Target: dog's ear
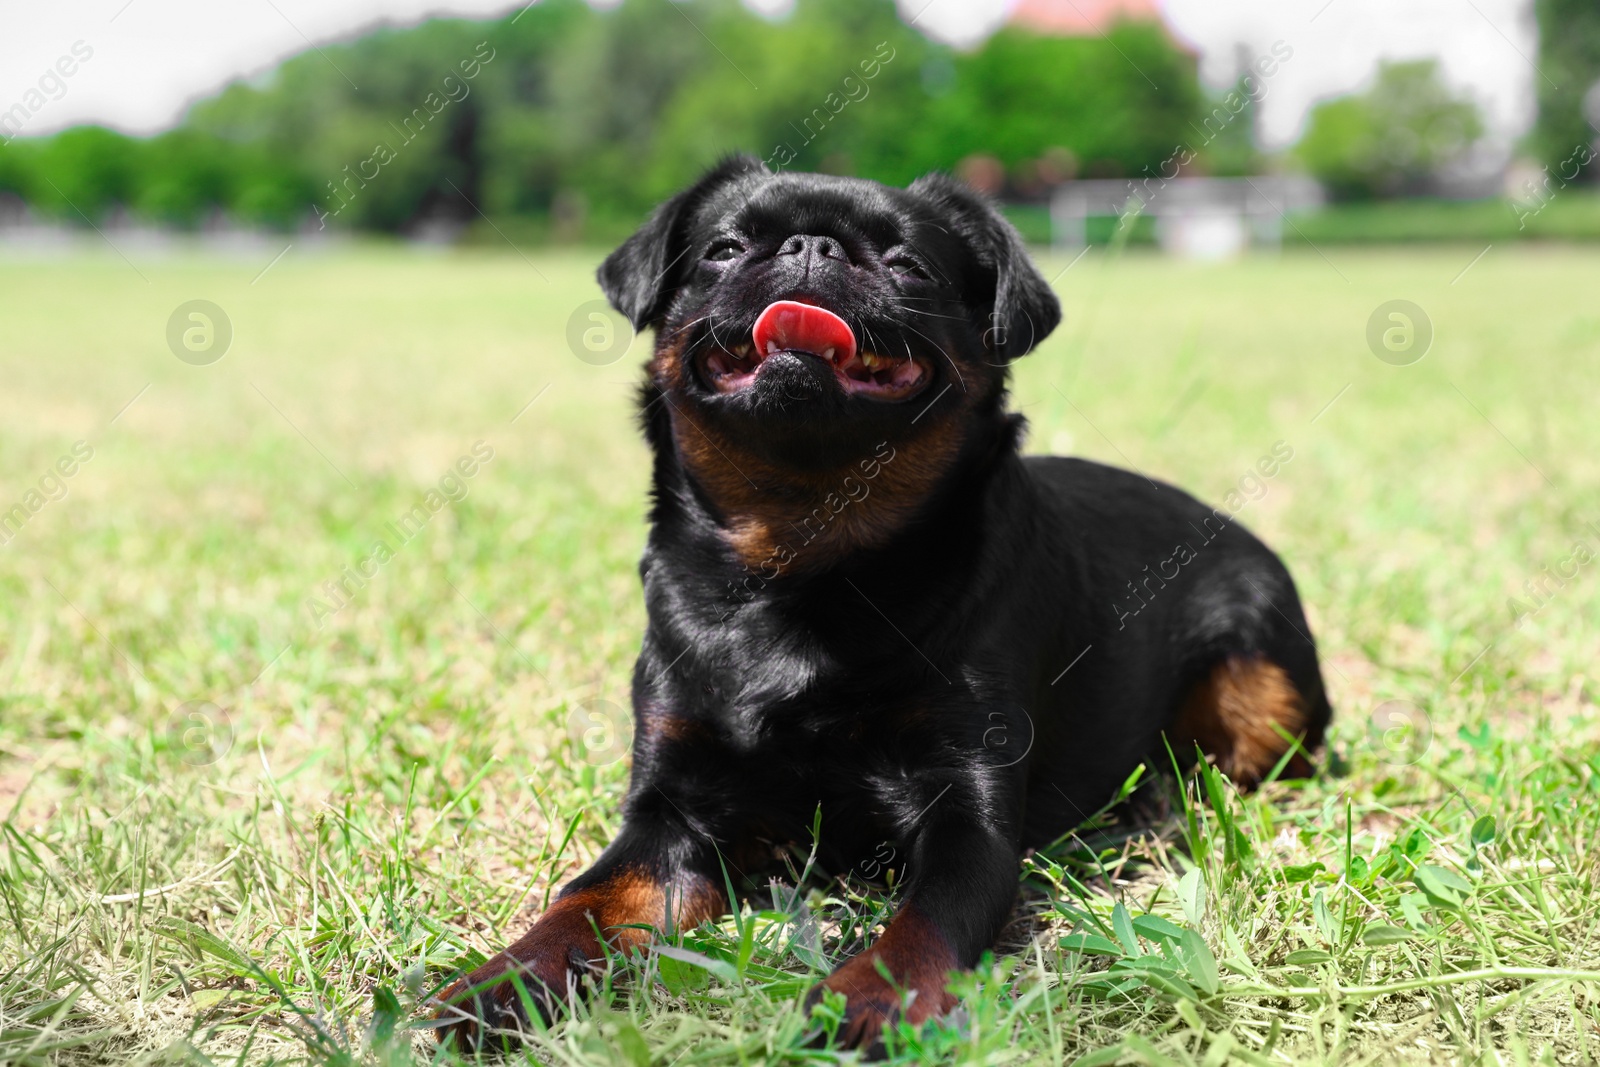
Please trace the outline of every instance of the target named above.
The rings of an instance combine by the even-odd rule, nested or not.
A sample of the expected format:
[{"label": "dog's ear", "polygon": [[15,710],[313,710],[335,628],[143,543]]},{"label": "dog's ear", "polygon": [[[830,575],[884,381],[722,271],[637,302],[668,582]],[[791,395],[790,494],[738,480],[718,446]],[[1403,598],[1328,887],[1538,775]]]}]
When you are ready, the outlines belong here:
[{"label": "dog's ear", "polygon": [[764,163],[750,155],[731,155],[706,172],[696,183],[658,206],[646,223],[603,261],[597,273],[600,287],[613,306],[630,320],[636,330],[659,323],[681,278],[686,247],[686,227],[696,208],[728,182],[752,173],[765,173]]},{"label": "dog's ear", "polygon": [[1028,353],[1060,324],[1061,314],[1059,300],[1033,264],[1017,231],[984,197],[950,175],[936,173],[921,177],[908,190],[932,202],[966,242],[984,271],[993,274],[995,287],[992,304],[982,308],[985,346],[1001,358],[1012,359]]}]

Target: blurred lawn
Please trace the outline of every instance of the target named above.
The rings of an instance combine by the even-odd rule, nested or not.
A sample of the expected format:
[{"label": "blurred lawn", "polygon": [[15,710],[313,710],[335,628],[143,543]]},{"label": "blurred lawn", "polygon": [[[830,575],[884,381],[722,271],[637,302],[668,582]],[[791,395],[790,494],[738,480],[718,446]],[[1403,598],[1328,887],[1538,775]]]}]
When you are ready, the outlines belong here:
[{"label": "blurred lawn", "polygon": [[[1593,242],[1600,238],[1600,193],[1564,189],[1546,199],[1543,207],[1529,195],[1526,204],[1503,198],[1471,199],[1414,198],[1360,202],[1337,202],[1291,216],[1283,234],[1285,243],[1301,252],[1316,247],[1349,244],[1382,245],[1401,243],[1435,244],[1443,242],[1507,244],[1520,241],[1556,241]],[[1005,214],[1030,242],[1047,243],[1052,239],[1048,204],[1019,204],[1006,206]],[[1088,219],[1086,233],[1090,243],[1109,243],[1124,232],[1123,220],[1108,215]],[[1155,218],[1138,214],[1126,228],[1125,241],[1152,245],[1156,240]],[[480,240],[496,239],[491,228],[481,227]]]},{"label": "blurred lawn", "polygon": [[[81,439],[94,453],[0,553],[0,1061],[117,1059],[189,1041],[212,1059],[369,1056],[375,983],[411,1004],[450,968],[496,948],[613,833],[627,765],[585,731],[596,700],[622,705],[643,619],[636,578],[648,469],[631,410],[645,340],[615,365],[589,366],[566,347],[568,316],[597,295],[591,255],[292,250],[262,275],[276,248],[250,258],[0,260],[0,511],[11,509]],[[1308,250],[1208,268],[1096,247],[1076,262],[1045,261],[1067,308],[1063,329],[1019,364],[1014,401],[1033,424],[1029,447],[1137,466],[1217,504],[1280,439],[1295,456],[1239,516],[1290,561],[1329,665],[1336,775],[1234,802],[1257,859],[1246,867],[1205,866],[1212,904],[1202,930],[1230,974],[1292,987],[1395,983],[1393,996],[1229,1001],[1200,1015],[1179,996],[1097,1001],[1051,935],[1013,961],[1004,1009],[989,986],[968,999],[972,1030],[949,1045],[1058,1061],[1138,1035],[1158,1055],[1197,1061],[1226,1041],[1266,1058],[1479,1056],[1489,1047],[1552,1048],[1563,1063],[1600,1057],[1599,987],[1575,980],[1458,982],[1451,973],[1485,967],[1600,968],[1593,904],[1600,789],[1595,563],[1571,563],[1577,538],[1600,556],[1600,254],[1565,248]],[[804,1029],[791,997],[809,981],[804,967],[776,950],[761,982],[606,998],[607,1010],[550,1038],[543,1056],[596,1063],[633,1026],[663,1063],[692,1044],[701,1063],[786,1056]],[[1183,872],[1170,825],[1162,842],[1044,861],[1095,886],[1076,906],[1109,914],[1112,887],[1134,907],[1170,907],[1169,876]],[[465,490],[321,625],[307,605],[481,441],[494,451]],[[1432,351],[1411,367],[1380,363],[1364,341],[1369,314],[1395,297],[1416,301],[1433,322]],[[215,301],[233,321],[232,349],[211,367],[180,363],[163,336],[173,308],[196,297]],[[1470,904],[1411,913],[1402,903],[1422,856],[1475,884]],[[1507,602],[1547,568],[1576,568],[1519,627]],[[833,954],[872,905],[835,886]],[[1409,930],[1411,941],[1379,949],[1360,940],[1371,923]],[[186,702],[212,702],[215,735],[195,734]],[[1404,840],[1409,868],[1380,875],[1375,857]],[[1498,838],[1479,849],[1468,831],[1485,813],[1498,819]],[[1387,735],[1396,707],[1412,718],[1414,737]],[[1295,949],[1330,956],[1282,971]],[[1145,857],[1096,881],[1097,865]]]}]

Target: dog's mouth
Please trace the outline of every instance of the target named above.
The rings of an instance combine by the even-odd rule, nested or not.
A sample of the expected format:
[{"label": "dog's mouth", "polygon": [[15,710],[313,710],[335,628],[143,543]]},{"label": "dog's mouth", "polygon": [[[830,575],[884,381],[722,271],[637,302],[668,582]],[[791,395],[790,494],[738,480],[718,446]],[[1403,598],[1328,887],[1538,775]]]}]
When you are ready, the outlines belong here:
[{"label": "dog's mouth", "polygon": [[844,392],[880,400],[903,400],[920,391],[930,375],[926,366],[915,356],[891,356],[859,349],[853,331],[843,319],[825,308],[786,299],[769,305],[757,319],[750,340],[734,347],[712,349],[701,361],[707,381],[719,393],[733,393],[753,386],[770,356],[786,352],[814,357],[830,365]]}]

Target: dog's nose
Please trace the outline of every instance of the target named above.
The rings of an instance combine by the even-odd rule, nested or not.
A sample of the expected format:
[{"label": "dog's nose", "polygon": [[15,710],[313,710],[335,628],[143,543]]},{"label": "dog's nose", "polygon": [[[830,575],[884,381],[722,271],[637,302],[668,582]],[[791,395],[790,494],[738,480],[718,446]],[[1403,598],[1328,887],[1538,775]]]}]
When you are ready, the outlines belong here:
[{"label": "dog's nose", "polygon": [[793,235],[784,242],[778,253],[779,256],[798,256],[804,272],[809,274],[813,266],[817,265],[819,260],[833,260],[848,263],[848,257],[840,242],[827,236],[803,235]]}]

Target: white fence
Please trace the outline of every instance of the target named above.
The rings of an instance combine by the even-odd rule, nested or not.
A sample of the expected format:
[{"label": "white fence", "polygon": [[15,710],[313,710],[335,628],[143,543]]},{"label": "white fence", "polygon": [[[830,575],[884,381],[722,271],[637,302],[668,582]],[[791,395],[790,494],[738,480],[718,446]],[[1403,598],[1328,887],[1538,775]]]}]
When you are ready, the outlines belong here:
[{"label": "white fence", "polygon": [[1126,226],[1139,214],[1154,217],[1159,245],[1167,252],[1189,258],[1216,259],[1238,254],[1249,242],[1275,247],[1281,246],[1286,214],[1320,206],[1324,199],[1321,188],[1313,179],[1294,176],[1258,176],[1242,178],[1151,178],[1134,181],[1092,180],[1064,183],[1053,192],[1050,208],[1052,244],[1064,250],[1083,246],[1087,239],[1087,224],[1090,217],[1119,217]]}]

